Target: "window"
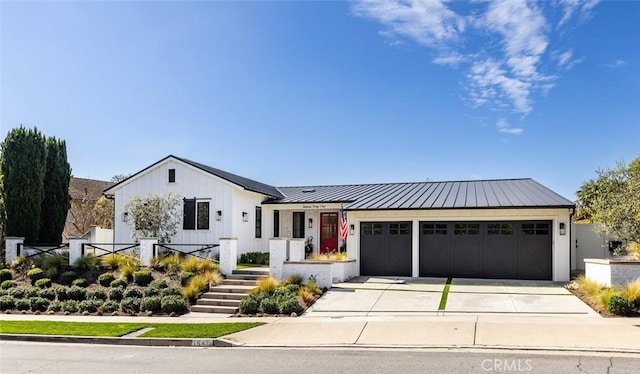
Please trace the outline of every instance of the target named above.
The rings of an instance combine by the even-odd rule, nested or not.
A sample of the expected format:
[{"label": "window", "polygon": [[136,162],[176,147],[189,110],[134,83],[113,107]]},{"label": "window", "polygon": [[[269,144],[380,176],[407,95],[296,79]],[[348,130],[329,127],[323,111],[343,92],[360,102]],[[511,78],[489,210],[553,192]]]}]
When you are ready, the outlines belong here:
[{"label": "window", "polygon": [[196,229],[203,230],[209,229],[209,223],[210,211],[209,207],[210,205],[208,201],[198,201],[198,203],[195,198],[193,199],[183,199],[183,230],[192,230]]},{"label": "window", "polygon": [[277,237],[276,238],[280,236],[279,230],[280,228],[280,214],[279,210],[274,210],[274,220],[273,218],[274,226],[273,237]]},{"label": "window", "polygon": [[175,183],[175,169],[168,169],[168,182],[171,183]]},{"label": "window", "polygon": [[448,232],[446,223],[423,223],[422,227],[423,235],[447,235]]},{"label": "window", "polygon": [[526,235],[548,235],[549,233],[549,224],[547,223],[523,223],[522,226],[522,233]]},{"label": "window", "polygon": [[409,235],[410,231],[409,228],[409,224],[404,223],[398,224],[393,223],[389,225],[389,234],[392,235]]},{"label": "window", "polygon": [[293,212],[293,238],[304,238],[305,236],[305,213],[303,212]]},{"label": "window", "polygon": [[361,228],[362,234],[367,235],[382,235],[383,230],[382,229],[382,224],[374,223],[363,223],[362,225],[361,223]]},{"label": "window", "polygon": [[454,225],[454,235],[476,235],[480,234],[480,224],[472,223],[457,223],[455,224]]},{"label": "window", "polygon": [[491,223],[487,225],[487,231],[488,235],[513,235],[514,231],[513,228],[513,224],[509,223]]},{"label": "window", "polygon": [[261,207],[255,207],[255,238],[261,238],[262,236],[262,211]]}]

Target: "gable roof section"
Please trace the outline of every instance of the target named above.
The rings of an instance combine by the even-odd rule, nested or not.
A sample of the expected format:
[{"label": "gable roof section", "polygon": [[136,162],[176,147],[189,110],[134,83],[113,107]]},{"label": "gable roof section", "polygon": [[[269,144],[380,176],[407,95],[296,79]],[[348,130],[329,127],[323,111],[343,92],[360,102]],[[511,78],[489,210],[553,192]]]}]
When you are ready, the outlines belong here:
[{"label": "gable roof section", "polygon": [[102,191],[115,184],[113,182],[81,178],[75,177],[71,177],[69,183],[69,194],[73,200],[81,200],[86,199],[90,201],[97,201],[102,195]]},{"label": "gable roof section", "polygon": [[530,178],[520,179],[484,180],[432,182],[394,183],[346,185],[303,187],[279,187],[285,198],[268,200],[267,204],[308,203],[344,203],[347,210],[431,209],[494,208],[524,208],[575,207],[574,203],[566,199]]},{"label": "gable roof section", "polygon": [[170,155],[136,173],[124,180],[104,190],[103,193],[107,194],[111,190],[120,185],[170,158],[184,163],[201,170],[202,171],[232,183],[249,191],[256,192],[270,197],[274,199],[282,198],[284,197],[280,191],[275,187],[247,178],[243,177],[218,169],[194,161]]}]

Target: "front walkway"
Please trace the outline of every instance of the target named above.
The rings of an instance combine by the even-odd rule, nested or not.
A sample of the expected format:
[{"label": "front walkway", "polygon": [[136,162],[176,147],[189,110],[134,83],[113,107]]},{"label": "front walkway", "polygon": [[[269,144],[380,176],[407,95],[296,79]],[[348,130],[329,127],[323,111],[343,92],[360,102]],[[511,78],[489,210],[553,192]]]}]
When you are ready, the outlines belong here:
[{"label": "front walkway", "polygon": [[384,316],[397,315],[402,316],[419,315],[426,316],[460,314],[505,314],[523,316],[536,316],[544,315],[576,317],[582,316],[599,317],[597,313],[559,284],[547,281],[498,280],[453,278],[445,301],[443,295],[447,279],[443,278],[368,277],[359,277],[347,282],[336,284],[304,314],[302,318],[350,316]]}]

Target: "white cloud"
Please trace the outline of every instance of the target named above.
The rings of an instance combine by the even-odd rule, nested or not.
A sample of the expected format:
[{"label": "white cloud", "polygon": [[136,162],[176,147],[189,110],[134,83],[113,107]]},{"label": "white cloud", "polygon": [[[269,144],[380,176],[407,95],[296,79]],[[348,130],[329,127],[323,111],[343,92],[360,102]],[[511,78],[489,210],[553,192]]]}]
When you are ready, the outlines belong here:
[{"label": "white cloud", "polygon": [[[545,95],[553,86],[558,77],[545,70],[551,68],[565,71],[583,60],[575,57],[572,49],[549,51],[550,41],[558,39],[551,36],[556,26],[560,26],[577,17],[586,17],[599,0],[558,0],[554,2],[538,2],[522,0],[505,0],[471,1],[464,13],[455,11],[463,8],[453,1],[441,0],[359,0],[353,7],[354,13],[358,16],[376,20],[382,24],[386,38],[406,39],[433,49],[437,57],[430,60],[433,64],[460,68],[464,73],[463,85],[473,106],[484,106],[502,111],[507,110],[526,115],[533,110],[533,97],[537,94]],[[508,128],[509,133],[518,133],[518,128]],[[559,7],[559,12],[548,11],[550,7]]]},{"label": "white cloud", "polygon": [[515,127],[511,127],[505,119],[501,118],[497,121],[496,125],[498,128],[498,132],[513,135],[521,135],[524,131],[524,129],[522,128]]},{"label": "white cloud", "polygon": [[615,68],[625,66],[627,65],[627,62],[623,60],[618,59],[612,63],[603,65],[606,67],[613,68]]}]

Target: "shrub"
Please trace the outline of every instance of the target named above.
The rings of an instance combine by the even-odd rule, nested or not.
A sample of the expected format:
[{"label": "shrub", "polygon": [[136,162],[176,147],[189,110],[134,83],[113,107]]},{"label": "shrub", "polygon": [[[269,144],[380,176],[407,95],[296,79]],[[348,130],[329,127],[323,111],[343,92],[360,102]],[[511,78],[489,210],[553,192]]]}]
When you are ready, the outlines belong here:
[{"label": "shrub", "polygon": [[285,288],[290,292],[295,294],[295,292],[296,294],[301,287],[299,286],[301,285],[296,284],[288,284],[283,287]]},{"label": "shrub", "polygon": [[22,286],[18,286],[10,289],[9,290],[8,294],[16,299],[22,299],[28,297],[28,291],[27,287]]},{"label": "shrub", "polygon": [[12,296],[6,295],[4,296],[0,296],[0,310],[5,311],[14,309],[15,305],[15,300]]},{"label": "shrub", "polygon": [[86,289],[75,285],[70,287],[67,291],[67,295],[70,300],[81,301],[86,299]]},{"label": "shrub", "polygon": [[621,295],[633,301],[636,308],[640,308],[640,278],[636,279],[636,280],[629,282],[622,287],[621,291]]},{"label": "shrub", "polygon": [[30,309],[30,304],[29,299],[24,299],[20,298],[22,299],[15,299],[15,309],[20,310],[20,311],[25,310],[25,311]]},{"label": "shrub", "polygon": [[142,298],[143,296],[143,292],[141,288],[137,287],[131,287],[124,290],[123,297],[126,298]]},{"label": "shrub", "polygon": [[43,312],[46,311],[50,303],[50,300],[40,297],[29,298],[30,310],[34,312],[37,311]]},{"label": "shrub", "polygon": [[34,261],[37,267],[42,268],[45,272],[47,277],[53,279],[57,277],[60,270],[64,267],[68,266],[69,262],[69,254],[66,250],[61,253],[56,253],[48,255],[42,255],[37,257],[35,261]]},{"label": "shrub", "polygon": [[55,288],[55,291],[57,298],[58,301],[64,301],[69,299],[68,294],[68,292],[69,288],[65,286],[59,286]]},{"label": "shrub", "polygon": [[162,290],[162,295],[163,297],[170,296],[180,296],[181,294],[181,290],[179,287],[171,286]]},{"label": "shrub", "polygon": [[140,311],[140,308],[141,298],[133,297],[124,297],[120,303],[120,306],[123,312],[130,313],[136,313]]},{"label": "shrub", "polygon": [[127,287],[128,284],[126,280],[121,278],[117,279],[116,279],[111,282],[110,283],[110,287],[114,288],[116,287],[123,288],[123,289]]},{"label": "shrub", "polygon": [[310,292],[315,295],[321,295],[322,293],[322,291],[316,284],[313,280],[308,280],[304,287]]},{"label": "shrub", "polygon": [[611,297],[612,297],[616,294],[616,290],[615,290],[611,288],[605,288],[600,291],[600,292],[599,296],[601,305],[606,309],[608,306],[610,302]]},{"label": "shrub", "polygon": [[113,270],[117,269],[121,261],[120,258],[121,254],[110,254],[112,255],[107,255],[102,257],[102,265]]},{"label": "shrub", "polygon": [[110,288],[108,291],[108,299],[112,301],[116,301],[118,302],[122,300],[124,296],[124,291],[122,288],[118,287],[113,287],[115,288]]},{"label": "shrub", "polygon": [[54,301],[51,301],[46,311],[59,312],[61,309],[62,302],[56,300],[52,300]]},{"label": "shrub", "polygon": [[580,290],[584,292],[589,298],[595,299],[600,293],[605,286],[593,280],[589,279],[584,276],[580,276],[575,281],[578,285]]},{"label": "shrub", "polygon": [[180,275],[180,283],[183,287],[187,285],[190,279],[195,276],[195,273],[187,271],[183,271]]},{"label": "shrub", "polygon": [[6,289],[13,288],[17,286],[16,282],[12,280],[5,280],[0,283],[0,288],[2,289]]},{"label": "shrub", "polygon": [[163,312],[168,314],[173,313],[181,314],[187,311],[187,306],[185,301],[182,297],[175,295],[170,295],[168,296],[164,296],[161,300],[161,309]]},{"label": "shrub", "polygon": [[278,282],[275,278],[270,276],[271,277],[264,278],[259,280],[256,287],[249,292],[253,293],[265,293],[270,294],[274,292],[278,286]]},{"label": "shrub", "polygon": [[286,279],[285,284],[291,285],[295,285],[302,286],[303,282],[304,279],[302,275],[297,274],[293,274]]},{"label": "shrub", "polygon": [[7,280],[11,280],[13,279],[12,275],[11,270],[7,269],[0,269],[0,282],[3,282]]},{"label": "shrub", "polygon": [[60,303],[60,311],[65,312],[74,313],[78,312],[78,301],[74,300],[65,300]]},{"label": "shrub", "polygon": [[161,289],[167,288],[167,283],[165,279],[155,279],[151,281],[150,285],[151,287],[155,287]]},{"label": "shrub", "polygon": [[240,258],[240,263],[250,264],[263,265],[269,265],[269,253],[261,252],[249,252],[241,255]]},{"label": "shrub", "polygon": [[177,273],[180,269],[181,258],[180,254],[176,252],[176,253],[173,254],[166,257],[159,261],[162,268],[164,268],[166,273],[169,274],[173,274]]},{"label": "shrub", "polygon": [[161,296],[161,289],[157,287],[149,286],[150,287],[146,287],[143,291],[143,297]]},{"label": "shrub", "polygon": [[98,307],[99,309],[102,305],[104,301],[100,300],[92,299],[94,300],[84,300],[78,303],[78,312],[85,312],[94,313],[98,311]]},{"label": "shrub", "polygon": [[218,269],[218,265],[213,261],[211,259],[205,258],[207,259],[199,259],[197,266],[197,270],[200,272],[204,272],[215,271]]},{"label": "shrub", "polygon": [[13,270],[20,274],[26,274],[26,273],[33,265],[32,261],[30,259],[23,256],[17,256],[12,262],[10,266]]},{"label": "shrub", "polygon": [[119,301],[110,300],[105,302],[100,306],[100,310],[104,313],[111,313],[118,310],[120,306]]},{"label": "shrub", "polygon": [[618,295],[613,295],[609,300],[608,304],[606,305],[609,312],[618,315],[628,315],[633,311],[634,307],[634,301],[624,296]]},{"label": "shrub", "polygon": [[71,285],[72,281],[78,278],[78,274],[73,271],[68,271],[63,273],[62,273],[59,280],[61,284],[66,285]]},{"label": "shrub", "polygon": [[279,312],[279,307],[277,301],[272,297],[268,297],[263,299],[260,303],[259,307],[259,311],[260,313],[269,314],[278,314]]},{"label": "shrub", "polygon": [[211,270],[213,271],[206,271],[203,276],[207,281],[210,285],[217,285],[222,283],[224,279],[222,275],[219,271],[215,270]]},{"label": "shrub", "polygon": [[157,296],[152,296],[150,297],[144,297],[141,301],[140,306],[140,310],[142,311],[146,311],[157,312],[161,310],[161,298]]},{"label": "shrub", "polygon": [[32,285],[34,285],[36,281],[40,279],[45,277],[45,274],[43,270],[39,268],[33,268],[27,272],[27,275],[30,280]]},{"label": "shrub", "polygon": [[153,278],[151,271],[147,270],[139,270],[135,272],[134,271],[133,276],[134,282],[139,286],[146,286],[152,282]]},{"label": "shrub", "polygon": [[35,286],[42,289],[51,287],[52,283],[51,279],[47,278],[40,278],[42,279],[38,279],[35,283]]},{"label": "shrub", "polygon": [[81,270],[89,271],[93,271],[99,269],[102,263],[102,259],[91,254],[89,254],[80,257],[73,263],[73,267],[77,268]]},{"label": "shrub", "polygon": [[190,256],[181,261],[180,266],[181,270],[184,272],[196,273],[198,270],[198,260],[195,256]]},{"label": "shrub", "polygon": [[105,272],[107,273],[100,274],[98,277],[98,283],[103,286],[107,287],[115,280],[115,276],[111,273],[109,272]]},{"label": "shrub", "polygon": [[86,297],[87,300],[98,300],[103,301],[107,299],[107,295],[104,289],[100,288],[94,288],[96,289],[91,289],[87,290]]},{"label": "shrub", "polygon": [[279,301],[279,305],[280,313],[288,315],[292,313],[300,314],[302,312],[302,308],[296,296],[286,298]]},{"label": "shrub", "polygon": [[120,274],[122,278],[126,278],[130,282],[133,278],[133,273],[137,270],[137,266],[129,265],[131,264],[127,264],[125,265],[120,267]]},{"label": "shrub", "polygon": [[72,281],[72,286],[75,286],[84,288],[88,286],[86,279],[83,278],[79,278]]},{"label": "shrub", "polygon": [[259,305],[257,300],[254,296],[256,295],[252,295],[247,298],[241,301],[239,305],[239,312],[243,314],[257,314],[259,310]]},{"label": "shrub", "polygon": [[56,293],[54,289],[52,288],[45,288],[40,291],[40,296],[49,300],[51,301],[56,299]]},{"label": "shrub", "polygon": [[306,288],[302,288],[298,290],[298,295],[306,305],[308,305],[315,300],[315,295],[307,289]]}]

